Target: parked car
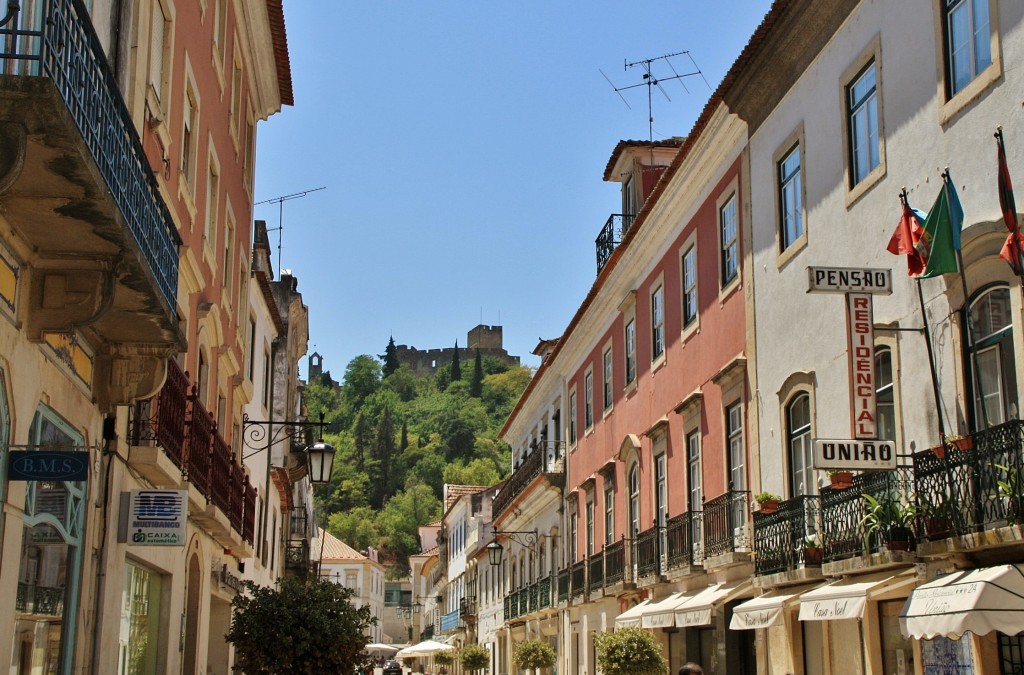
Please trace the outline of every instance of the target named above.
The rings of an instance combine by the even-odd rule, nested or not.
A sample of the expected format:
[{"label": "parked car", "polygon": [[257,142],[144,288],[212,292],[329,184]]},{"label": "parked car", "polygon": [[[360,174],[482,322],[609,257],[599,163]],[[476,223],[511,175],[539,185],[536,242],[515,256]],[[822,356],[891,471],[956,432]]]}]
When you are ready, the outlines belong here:
[{"label": "parked car", "polygon": [[389,660],[384,663],[383,670],[383,675],[403,675],[403,670],[401,664],[397,661],[393,660]]}]

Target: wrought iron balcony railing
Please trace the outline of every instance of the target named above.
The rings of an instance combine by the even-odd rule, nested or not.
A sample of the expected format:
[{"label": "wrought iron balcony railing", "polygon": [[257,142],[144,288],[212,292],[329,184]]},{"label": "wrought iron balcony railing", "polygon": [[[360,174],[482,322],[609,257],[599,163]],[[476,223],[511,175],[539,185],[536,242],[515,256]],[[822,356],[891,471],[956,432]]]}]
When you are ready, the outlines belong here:
[{"label": "wrought iron balcony railing", "polygon": [[821,514],[821,542],[824,549],[824,561],[829,562],[876,552],[884,545],[888,545],[887,532],[872,529],[865,519],[867,505],[863,495],[868,495],[883,503],[904,505],[912,503],[913,478],[908,466],[896,470],[867,473],[854,476],[852,487],[844,489],[826,487],[821,490],[820,500]]},{"label": "wrought iron balcony railing", "polygon": [[938,451],[926,450],[913,454],[914,492],[917,499],[918,533],[930,539],[960,536],[1000,526],[1024,521],[1024,422],[1015,420],[943,445]]},{"label": "wrought iron balcony railing", "polygon": [[139,446],[149,442],[156,442],[178,468],[183,468],[184,444],[186,433],[186,414],[189,392],[189,381],[187,372],[183,372],[175,360],[169,359],[167,363],[167,376],[163,386],[157,395],[147,400],[137,402],[134,411],[129,433],[133,445]]},{"label": "wrought iron balcony railing", "polygon": [[286,543],[285,552],[285,565],[286,569],[300,572],[304,574],[309,570],[310,560],[310,549],[309,542],[305,540],[294,540]]},{"label": "wrought iron balcony railing", "polygon": [[290,517],[290,537],[300,539],[309,538],[310,534],[309,523],[309,513],[305,505],[294,508],[291,512]]},{"label": "wrought iron balcony railing", "polygon": [[557,576],[557,602],[565,602],[568,600],[570,592],[570,571],[567,567],[558,571]]},{"label": "wrought iron balcony railing", "polygon": [[634,215],[630,214],[611,214],[599,234],[596,240],[597,270],[599,274],[624,236],[633,223]]},{"label": "wrought iron balcony railing", "polygon": [[539,476],[544,475],[551,480],[564,480],[564,464],[562,459],[564,455],[564,442],[547,441],[536,445],[533,450],[524,460],[521,466],[516,469],[493,500],[492,509],[495,518],[502,513],[513,500],[527,489]]},{"label": "wrought iron balcony railing", "polygon": [[662,554],[665,549],[664,542],[666,528],[654,526],[638,534],[634,542],[634,556],[636,575],[638,579],[648,576],[661,574],[665,571],[662,562]]},{"label": "wrought iron balcony railing", "polygon": [[582,560],[573,564],[570,569],[570,578],[571,593],[573,597],[582,596],[586,590],[586,569],[587,565],[586,560]]},{"label": "wrought iron balcony railing", "polygon": [[538,599],[539,603],[538,608],[542,610],[548,608],[552,605],[552,576],[548,575],[540,580],[538,583]]},{"label": "wrought iron balcony railing", "polygon": [[16,610],[23,613],[58,617],[63,615],[65,588],[60,586],[54,587],[41,586],[19,582],[17,587]]},{"label": "wrought iron balcony railing", "polygon": [[754,514],[754,545],[756,574],[763,575],[792,570],[802,565],[821,565],[822,559],[813,560],[814,554],[807,554],[808,544],[813,543],[820,550],[820,514],[819,497],[815,495],[803,495],[781,502],[777,512],[769,514],[758,512]]},{"label": "wrought iron balcony railing", "polygon": [[604,561],[604,582],[606,586],[610,586],[614,584],[629,582],[629,577],[628,572],[630,568],[626,558],[627,548],[625,540],[620,540],[604,547],[603,553]]},{"label": "wrought iron balcony railing", "polygon": [[668,519],[666,524],[667,562],[668,569],[672,569],[699,564],[703,559],[703,541],[702,512],[686,512]]},{"label": "wrought iron balcony railing", "polygon": [[587,576],[588,590],[588,594],[594,593],[600,591],[604,585],[604,550],[593,553],[587,559],[588,574]]},{"label": "wrought iron balcony railing", "polygon": [[0,29],[0,75],[23,78],[49,78],[63,101],[138,247],[170,312],[175,313],[178,276],[178,248],[180,239],[169,211],[160,194],[137,132],[91,21],[88,9],[81,0],[48,0],[30,5],[37,10],[17,12],[11,22]]},{"label": "wrought iron balcony railing", "polygon": [[704,559],[729,553],[748,551],[750,547],[750,524],[748,518],[750,498],[749,491],[731,489],[722,495],[703,503]]}]

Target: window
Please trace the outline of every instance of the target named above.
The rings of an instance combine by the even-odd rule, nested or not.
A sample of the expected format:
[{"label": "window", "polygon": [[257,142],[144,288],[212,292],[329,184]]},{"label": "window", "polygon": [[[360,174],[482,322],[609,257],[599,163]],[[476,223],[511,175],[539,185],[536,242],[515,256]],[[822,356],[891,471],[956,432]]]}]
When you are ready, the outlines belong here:
[{"label": "window", "polygon": [[682,256],[683,326],[687,327],[693,324],[698,317],[697,294],[697,277],[696,246],[690,246]]},{"label": "window", "polygon": [[[973,338],[977,375],[968,379],[973,385],[974,414],[977,428],[987,428],[1018,417],[1015,358],[1012,330],[1012,312],[1009,288],[999,287],[986,292],[971,303],[971,329],[969,340]],[[973,370],[972,360],[968,354],[964,360],[969,370]]]},{"label": "window", "polygon": [[165,99],[166,91],[166,65],[168,53],[168,48],[171,42],[170,25],[164,6],[159,0],[154,0],[152,10],[149,79],[151,90],[158,104]]},{"label": "window", "polygon": [[206,202],[206,215],[204,225],[204,237],[208,245],[213,246],[213,237],[217,229],[219,198],[219,169],[211,156],[208,171]]},{"label": "window", "polygon": [[247,189],[251,189],[253,176],[255,144],[255,126],[254,117],[252,112],[251,105],[247,105],[247,112],[243,145],[244,162],[243,163],[243,184]]},{"label": "window", "polygon": [[[655,510],[656,526],[664,528],[667,522],[667,473],[666,454],[663,452],[654,458],[655,480]],[[662,448],[666,444],[662,435],[660,438]]]},{"label": "window", "polygon": [[[686,439],[688,486],[688,509],[691,514],[696,514],[702,511],[703,499],[702,476],[700,441],[699,431],[695,430],[687,434]],[[691,544],[702,541],[702,519],[694,516],[691,520]]]},{"label": "window", "polygon": [[734,194],[719,208],[719,214],[721,249],[721,284],[723,288],[738,277],[738,224],[737,201],[736,195]]},{"label": "window", "polygon": [[589,429],[593,426],[594,422],[593,389],[593,370],[588,370],[584,377],[585,397],[585,428]]},{"label": "window", "polygon": [[944,10],[945,49],[947,98],[951,98],[962,90],[992,63],[989,20],[989,0],[943,0]]},{"label": "window", "polygon": [[612,544],[614,540],[614,482],[607,478],[604,483],[604,542],[606,546]]},{"label": "window", "polygon": [[[38,672],[71,673],[77,628],[80,577],[83,554],[82,539],[86,507],[86,482],[52,481],[27,481],[25,485],[24,508],[21,512],[22,533],[19,569],[17,573],[18,595],[13,604],[15,609],[14,624],[31,626],[35,636],[45,636],[38,648],[22,653],[22,672]],[[82,449],[83,438],[50,408],[41,404],[36,411],[29,427],[28,444],[35,447],[47,446],[53,449]],[[7,517],[8,524],[13,523],[10,512]]]},{"label": "window", "polygon": [[576,392],[574,391],[570,393],[569,402],[569,426],[568,433],[570,445],[575,445],[577,438],[577,401]]},{"label": "window", "polygon": [[791,496],[815,494],[817,487],[814,477],[811,437],[811,421],[810,396],[806,393],[799,393],[786,407],[786,434],[789,459]]},{"label": "window", "polygon": [[118,663],[118,675],[139,675],[157,672],[160,619],[161,615],[162,580],[160,575],[130,561],[126,561],[121,611],[121,622]]},{"label": "window", "polygon": [[800,147],[796,144],[778,163],[779,197],[780,219],[780,251],[785,251],[804,235],[801,175],[801,158]]},{"label": "window", "polygon": [[227,40],[227,0],[214,0],[215,10],[215,20],[213,40],[216,47],[214,54],[222,63]]},{"label": "window", "polygon": [[209,366],[205,354],[205,350],[201,348],[198,355],[197,375],[198,393],[200,402],[206,407],[208,404],[208,398]]},{"label": "window", "polygon": [[233,275],[232,252],[234,242],[235,228],[233,220],[230,216],[226,219],[222,266],[222,286],[224,290],[224,301],[230,303],[231,299],[231,283]]},{"label": "window", "polygon": [[264,407],[269,411],[271,402],[270,399],[271,365],[271,356],[269,350],[265,349],[264,354],[263,390],[263,396],[262,396]]},{"label": "window", "polygon": [[652,342],[652,360],[655,360],[664,354],[665,348],[664,311],[664,291],[663,286],[659,285],[651,295],[651,320]]},{"label": "window", "polygon": [[242,68],[240,60],[237,55],[233,60],[233,64],[231,86],[230,111],[230,131],[233,139],[237,142],[240,126],[240,117],[243,105],[242,88]]},{"label": "window", "polygon": [[893,371],[892,362],[892,351],[887,347],[876,347],[874,360],[876,383],[876,427],[878,439],[896,440],[896,432]]},{"label": "window", "polygon": [[732,490],[742,491],[746,490],[745,450],[744,443],[743,405],[738,402],[729,406],[726,410],[726,424],[729,464],[729,476],[730,486]]},{"label": "window", "polygon": [[595,543],[594,539],[595,529],[595,507],[592,494],[588,494],[586,505],[586,520],[587,556],[593,556],[595,549]]},{"label": "window", "polygon": [[848,124],[850,161],[850,187],[854,187],[868,176],[880,163],[880,144],[876,68],[873,59],[857,75],[847,89],[847,114]]},{"label": "window", "polygon": [[603,354],[603,404],[604,410],[608,410],[612,406],[613,400],[612,380],[613,374],[613,369],[612,348],[608,347]]},{"label": "window", "polygon": [[625,369],[626,383],[629,384],[635,381],[636,377],[636,341],[635,320],[631,320],[627,322],[625,329]]},{"label": "window", "polygon": [[183,112],[183,120],[181,158],[180,170],[186,183],[190,186],[194,186],[195,176],[195,160],[198,130],[198,102],[192,85],[190,81],[186,88]]},{"label": "window", "polygon": [[634,463],[629,472],[629,517],[630,537],[635,537],[640,531],[640,482],[638,465]]},{"label": "window", "polygon": [[254,374],[255,342],[256,342],[256,319],[250,314],[249,321],[248,348],[247,352],[246,369],[246,375],[250,382],[252,381]]},{"label": "window", "polygon": [[570,557],[572,562],[575,562],[579,550],[578,547],[578,522],[575,503],[571,508],[569,515],[570,527],[570,539],[569,543],[570,547]]}]

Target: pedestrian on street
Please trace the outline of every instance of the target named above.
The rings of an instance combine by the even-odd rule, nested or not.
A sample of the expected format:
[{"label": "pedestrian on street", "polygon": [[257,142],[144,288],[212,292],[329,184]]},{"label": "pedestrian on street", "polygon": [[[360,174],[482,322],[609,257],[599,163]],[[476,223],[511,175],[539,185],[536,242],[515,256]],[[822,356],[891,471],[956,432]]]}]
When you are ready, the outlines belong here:
[{"label": "pedestrian on street", "polygon": [[704,675],[704,671],[701,666],[693,662],[688,662],[681,667],[677,675]]}]

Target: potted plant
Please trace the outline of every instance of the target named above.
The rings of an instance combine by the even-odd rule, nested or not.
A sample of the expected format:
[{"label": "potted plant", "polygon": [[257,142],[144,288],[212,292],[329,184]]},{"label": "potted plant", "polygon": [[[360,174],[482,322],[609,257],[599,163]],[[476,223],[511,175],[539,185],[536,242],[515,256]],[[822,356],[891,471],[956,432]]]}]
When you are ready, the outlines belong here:
[{"label": "potted plant", "polygon": [[831,485],[835,489],[846,489],[852,486],[853,475],[851,471],[840,469],[829,469],[827,472]]},{"label": "potted plant", "polygon": [[860,522],[864,529],[865,549],[870,550],[872,541],[881,538],[890,551],[909,551],[913,538],[912,525],[916,517],[917,511],[916,507],[912,502],[901,496],[886,495],[879,499],[865,492],[862,496],[865,512]]},{"label": "potted plant", "polygon": [[1024,523],[1024,476],[1022,472],[1023,467],[1019,465],[1012,467],[996,464],[994,466],[1004,474],[1004,478],[996,480],[1000,496],[1006,501],[1006,514],[1007,520],[1018,524]]},{"label": "potted plant", "polygon": [[973,437],[956,434],[946,434],[939,445],[930,448],[934,455],[939,459],[943,459],[945,455],[947,448],[954,448],[961,451],[966,451],[973,448]]},{"label": "potted plant", "polygon": [[774,513],[778,510],[779,502],[781,501],[781,497],[769,492],[762,492],[754,496],[759,506],[760,512],[763,514],[769,514]]},{"label": "potted plant", "polygon": [[619,628],[613,632],[601,632],[594,634],[598,671],[607,675],[668,675],[668,663],[663,654],[663,647],[650,631],[637,626]]},{"label": "potted plant", "polygon": [[804,538],[803,543],[803,557],[805,565],[817,566],[822,564],[823,560],[823,549],[819,542],[816,534]]},{"label": "potted plant", "polygon": [[548,642],[536,639],[532,639],[521,642],[515,646],[513,653],[513,661],[519,669],[525,669],[529,670],[545,668],[549,668],[554,665],[556,658],[554,650]]},{"label": "potted plant", "polygon": [[932,540],[944,538],[950,533],[955,514],[955,508],[950,496],[944,492],[935,495],[937,502],[924,501],[919,504],[918,509],[927,538]]}]

